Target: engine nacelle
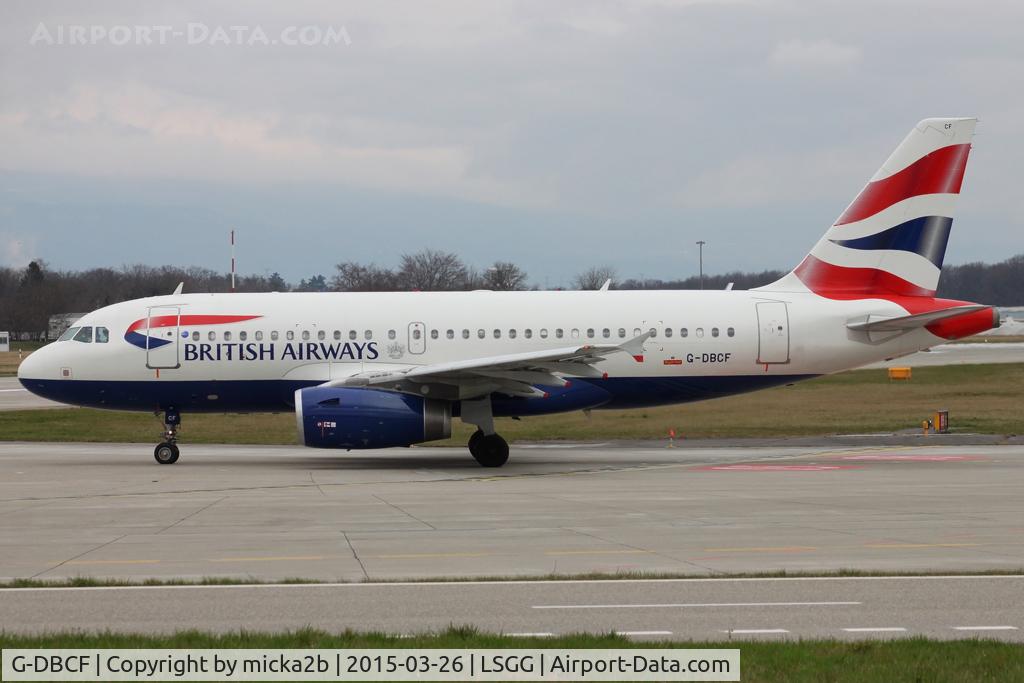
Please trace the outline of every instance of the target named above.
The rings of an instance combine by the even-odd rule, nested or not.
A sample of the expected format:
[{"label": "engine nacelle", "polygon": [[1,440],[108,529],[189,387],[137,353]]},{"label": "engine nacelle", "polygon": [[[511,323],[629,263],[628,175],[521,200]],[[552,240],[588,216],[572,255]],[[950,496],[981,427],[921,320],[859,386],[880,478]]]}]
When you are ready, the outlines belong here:
[{"label": "engine nacelle", "polygon": [[447,438],[451,435],[451,406],[449,402],[400,393],[372,389],[312,387],[295,391],[295,407],[298,430],[302,441],[308,447],[323,448],[368,449],[401,446]]}]

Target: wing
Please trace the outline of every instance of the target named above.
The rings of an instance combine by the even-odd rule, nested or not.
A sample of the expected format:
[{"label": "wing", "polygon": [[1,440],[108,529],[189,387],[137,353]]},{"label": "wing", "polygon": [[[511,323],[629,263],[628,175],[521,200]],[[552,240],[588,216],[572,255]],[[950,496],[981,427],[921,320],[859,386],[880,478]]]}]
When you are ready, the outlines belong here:
[{"label": "wing", "polygon": [[537,386],[562,387],[570,383],[565,377],[601,377],[605,374],[593,366],[612,354],[627,353],[641,363],[644,343],[651,335],[649,331],[620,345],[583,345],[417,366],[373,370],[330,381],[322,386],[375,387],[451,400],[470,399],[496,392],[525,397],[542,396],[546,393]]}]

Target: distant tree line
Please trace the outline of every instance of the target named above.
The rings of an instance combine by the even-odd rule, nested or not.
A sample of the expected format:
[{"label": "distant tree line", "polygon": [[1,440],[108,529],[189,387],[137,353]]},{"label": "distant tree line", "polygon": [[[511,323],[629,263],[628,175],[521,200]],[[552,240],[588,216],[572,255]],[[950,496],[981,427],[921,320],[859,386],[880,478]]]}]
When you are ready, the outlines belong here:
[{"label": "distant tree line", "polygon": [[[121,301],[171,293],[179,282],[184,282],[187,292],[230,292],[230,275],[205,268],[155,267],[140,265],[72,271],[52,270],[43,261],[34,261],[23,269],[0,268],[0,330],[37,336],[47,329],[50,316],[61,313],[86,312]],[[474,268],[452,253],[428,249],[402,256],[396,269],[350,261],[337,264],[333,275],[314,274],[293,285],[276,272],[269,275],[245,275],[236,277],[236,292],[302,291],[454,291],[478,289],[521,290],[529,288],[527,272],[514,263],[500,260],[485,268]],[[1024,305],[1024,254],[994,264],[974,263],[944,267],[938,296],[1006,306]],[[609,266],[595,266],[580,273],[572,280],[572,289],[598,289],[610,280],[612,289],[698,289],[702,283],[697,275],[677,280],[645,279],[617,279],[615,270]],[[703,276],[704,289],[723,289],[731,282],[735,289],[749,289],[767,284],[783,276],[783,271],[768,270],[755,273],[737,272]]]}]

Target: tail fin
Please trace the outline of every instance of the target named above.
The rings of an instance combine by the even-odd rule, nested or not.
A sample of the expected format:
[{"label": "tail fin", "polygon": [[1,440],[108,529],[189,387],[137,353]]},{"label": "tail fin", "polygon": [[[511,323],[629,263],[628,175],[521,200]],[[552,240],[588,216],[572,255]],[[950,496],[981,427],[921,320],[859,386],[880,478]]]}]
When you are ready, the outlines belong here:
[{"label": "tail fin", "polygon": [[851,299],[875,296],[935,296],[952,221],[954,205],[960,190],[976,122],[975,118],[932,118],[918,123],[800,264],[789,275],[761,289],[780,291],[811,291],[832,299]]}]

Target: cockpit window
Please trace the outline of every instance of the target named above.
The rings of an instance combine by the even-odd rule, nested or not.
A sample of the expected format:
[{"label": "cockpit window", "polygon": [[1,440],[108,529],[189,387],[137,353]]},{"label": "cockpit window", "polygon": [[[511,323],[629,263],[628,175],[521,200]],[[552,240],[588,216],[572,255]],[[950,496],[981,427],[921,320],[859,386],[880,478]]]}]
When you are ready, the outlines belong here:
[{"label": "cockpit window", "polygon": [[109,332],[107,328],[103,327],[96,327],[95,336],[95,343],[107,343],[109,340]]},{"label": "cockpit window", "polygon": [[57,341],[67,341],[72,339],[78,331],[79,331],[80,327],[77,326],[69,328],[59,337]]},{"label": "cockpit window", "polygon": [[80,327],[78,332],[73,337],[74,341],[86,343],[92,343],[93,339],[93,328],[90,326]]}]

